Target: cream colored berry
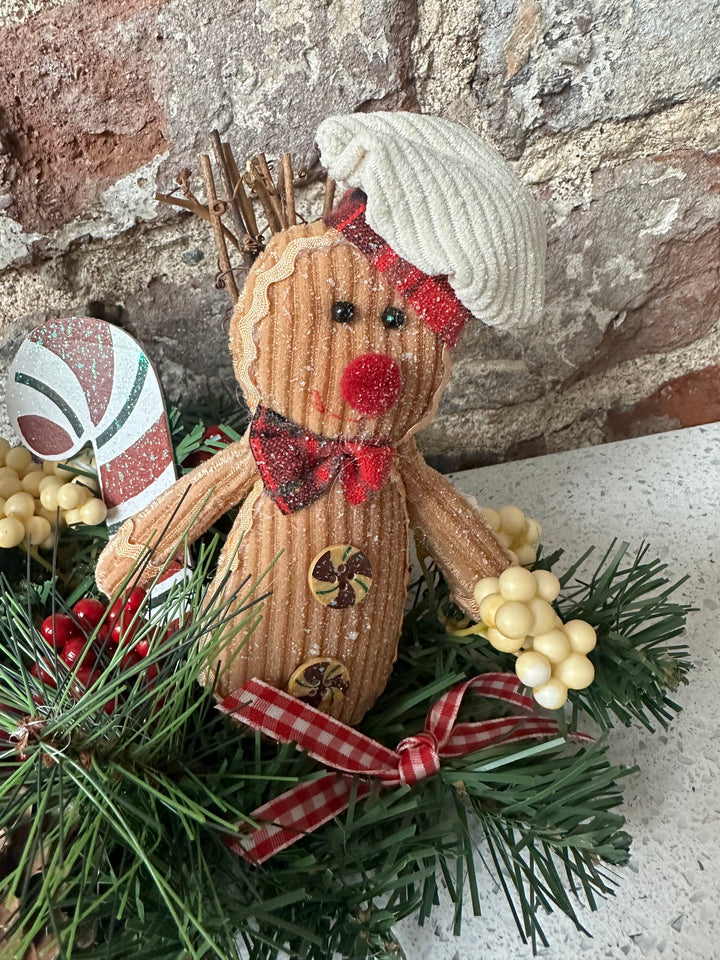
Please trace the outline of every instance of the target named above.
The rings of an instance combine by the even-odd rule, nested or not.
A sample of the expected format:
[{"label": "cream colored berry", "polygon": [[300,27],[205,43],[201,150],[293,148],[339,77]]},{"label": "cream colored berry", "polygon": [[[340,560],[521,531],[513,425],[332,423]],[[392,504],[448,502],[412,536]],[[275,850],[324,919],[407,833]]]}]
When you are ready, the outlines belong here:
[{"label": "cream colored berry", "polygon": [[35,515],[47,519],[51,526],[54,527],[58,518],[57,509],[49,510],[43,505],[41,500],[36,500]]},{"label": "cream colored berry", "polygon": [[0,520],[0,548],[6,549],[16,547],[25,540],[25,528],[22,522],[16,517],[6,517]]},{"label": "cream colored berry", "polygon": [[570,643],[568,638],[562,630],[558,629],[554,629],[547,633],[533,638],[533,650],[541,653],[553,664],[557,664],[563,661],[570,653]]},{"label": "cream colored berry", "polygon": [[26,472],[32,462],[32,455],[29,450],[21,446],[9,449],[5,456],[5,466],[9,467],[15,470],[20,474]]},{"label": "cream colored berry", "polygon": [[498,579],[499,589],[505,599],[522,603],[527,603],[536,595],[537,585],[532,573],[520,567],[512,567],[505,570]]},{"label": "cream colored berry", "polygon": [[545,634],[556,628],[561,622],[550,603],[540,597],[535,597],[529,602],[528,607],[533,617],[533,624],[530,632],[532,636],[537,636]]},{"label": "cream colored berry", "polygon": [[525,543],[518,546],[515,551],[519,564],[523,566],[528,566],[533,563],[534,563],[537,558],[537,551],[530,545]]},{"label": "cream colored berry", "polygon": [[515,666],[516,673],[521,682],[529,687],[535,687],[546,683],[551,678],[552,668],[547,658],[533,650],[522,652],[518,657]]},{"label": "cream colored berry", "polygon": [[39,496],[39,487],[44,475],[40,469],[36,468],[26,473],[21,482],[23,490],[35,497]]},{"label": "cream colored berry", "polygon": [[487,525],[492,531],[497,533],[500,529],[500,516],[496,511],[488,507],[482,507],[481,513]]},{"label": "cream colored berry", "polygon": [[495,536],[499,543],[507,550],[509,550],[511,546],[511,536],[507,533],[501,530],[501,531],[495,533]]},{"label": "cream colored berry", "polygon": [[72,482],[83,486],[92,494],[99,492],[100,487],[98,481],[93,477],[84,474],[73,478]]},{"label": "cream colored berry", "polygon": [[84,503],[87,497],[87,491],[83,488],[77,485],[70,483],[64,483],[57,491],[56,496],[58,505],[61,509],[68,510],[76,510]]},{"label": "cream colored berry", "polygon": [[19,475],[17,471],[9,467],[4,466],[0,468],[0,480],[9,478],[14,479],[19,479]]},{"label": "cream colored berry", "polygon": [[541,525],[537,520],[528,518],[527,522],[527,526],[525,534],[525,540],[530,546],[538,543],[542,534],[542,529]]},{"label": "cream colored berry", "polygon": [[4,464],[4,459],[7,453],[11,448],[11,444],[4,438],[0,437],[0,462]]},{"label": "cream colored berry", "polygon": [[43,542],[39,544],[39,549],[44,550],[51,550],[54,548],[56,540],[54,531],[51,531],[51,534]]},{"label": "cream colored berry", "polygon": [[42,462],[42,467],[43,473],[47,476],[55,476],[55,461],[46,460]]},{"label": "cream colored berry", "polygon": [[597,642],[597,637],[594,629],[590,624],[582,620],[576,619],[567,622],[564,626],[565,631],[569,637],[573,651],[579,654],[586,654],[593,650]]},{"label": "cream colored berry", "polygon": [[583,689],[593,682],[595,675],[594,665],[585,655],[578,653],[571,653],[566,659],[555,668],[555,676],[570,689],[578,690]]},{"label": "cream colored berry", "polygon": [[516,653],[521,649],[523,642],[523,638],[513,638],[505,635],[495,628],[490,628],[487,632],[487,638],[493,647],[499,651],[509,653]]},{"label": "cream colored berry", "polygon": [[502,507],[499,512],[501,526],[501,530],[506,533],[512,538],[519,536],[525,531],[526,525],[526,518],[522,510],[516,506],[508,505]]},{"label": "cream colored berry", "polygon": [[559,594],[561,586],[557,577],[549,571],[543,570],[537,570],[532,573],[536,580],[538,596],[548,601],[552,601],[556,599]]},{"label": "cream colored berry", "polygon": [[52,536],[52,529],[50,524],[47,519],[37,516],[32,516],[27,520],[25,525],[26,533],[32,546],[39,546]]},{"label": "cream colored berry", "polygon": [[22,484],[20,479],[7,476],[4,478],[0,479],[0,497],[7,499],[12,496],[12,495],[22,491]]},{"label": "cream colored berry", "polygon": [[541,706],[547,709],[554,710],[561,708],[567,702],[567,688],[557,677],[552,677],[546,683],[535,687],[533,690],[533,697]]},{"label": "cream colored berry", "polygon": [[44,488],[40,493],[40,501],[42,506],[46,509],[54,513],[58,507],[58,494],[62,486],[60,483]]},{"label": "cream colored berry", "polygon": [[65,511],[64,516],[65,522],[70,526],[74,526],[83,523],[80,508],[73,508]]},{"label": "cream colored berry", "polygon": [[526,605],[517,601],[507,601],[500,606],[495,615],[495,625],[497,630],[508,637],[524,640],[532,626],[533,618],[531,613]]},{"label": "cream colored berry", "polygon": [[495,619],[497,611],[501,605],[505,602],[500,593],[492,594],[485,597],[479,606],[480,617],[484,623],[491,627],[495,627]]},{"label": "cream colored berry", "polygon": [[499,593],[499,582],[497,577],[487,577],[482,579],[475,585],[473,593],[475,601],[479,606],[486,597],[492,594]]},{"label": "cream colored berry", "polygon": [[107,508],[105,504],[101,499],[93,498],[85,503],[79,510],[80,516],[83,523],[89,525],[97,525],[103,523],[107,516]]},{"label": "cream colored berry", "polygon": [[65,482],[60,478],[53,474],[51,475],[44,475],[42,480],[40,481],[39,488],[40,493],[47,489],[53,488],[58,489]]},{"label": "cream colored berry", "polygon": [[6,500],[5,509],[5,515],[8,517],[14,516],[23,523],[34,514],[35,502],[31,494],[21,491],[14,494]]}]

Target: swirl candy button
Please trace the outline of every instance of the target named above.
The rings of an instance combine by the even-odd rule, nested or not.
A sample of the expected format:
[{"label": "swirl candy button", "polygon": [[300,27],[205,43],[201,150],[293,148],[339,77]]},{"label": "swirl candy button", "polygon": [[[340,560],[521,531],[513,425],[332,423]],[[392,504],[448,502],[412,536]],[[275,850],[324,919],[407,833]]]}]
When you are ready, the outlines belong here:
[{"label": "swirl candy button", "polygon": [[287,692],[293,696],[326,713],[336,704],[344,699],[350,684],[350,677],[348,669],[342,662],[330,658],[316,657],[307,661],[295,670],[288,681]]},{"label": "swirl candy button", "polygon": [[363,600],[369,591],[372,581],[372,566],[366,555],[353,545],[341,544],[327,548],[317,555],[311,563],[308,574],[309,585],[313,595],[320,603],[331,608],[341,609],[349,607]]}]

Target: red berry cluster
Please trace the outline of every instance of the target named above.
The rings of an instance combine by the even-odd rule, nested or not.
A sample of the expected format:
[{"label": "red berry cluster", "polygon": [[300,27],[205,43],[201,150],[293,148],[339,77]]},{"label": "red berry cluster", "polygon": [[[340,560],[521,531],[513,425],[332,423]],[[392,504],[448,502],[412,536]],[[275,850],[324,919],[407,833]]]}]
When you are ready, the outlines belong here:
[{"label": "red berry cluster", "polygon": [[[56,650],[59,658],[74,674],[76,680],[84,690],[94,685],[103,672],[103,660],[108,660],[118,648],[126,651],[119,666],[125,670],[140,663],[148,654],[150,644],[146,636],[136,642],[136,634],[144,622],[141,610],[145,603],[147,595],[145,590],[138,587],[116,600],[109,609],[99,600],[92,598],[82,598],[72,607],[72,615],[57,613],[44,619],[39,630],[43,639]],[[42,678],[46,685],[56,687],[55,679],[41,664],[34,664],[30,672],[35,676]],[[151,683],[157,678],[158,665],[154,662],[147,669],[146,680]],[[113,700],[105,704],[106,712],[111,713],[116,706]],[[166,632],[166,637],[173,633],[171,629]]]},{"label": "red berry cluster", "polygon": [[[202,436],[201,443],[205,444],[209,442],[227,445],[233,442],[229,436],[216,425],[210,425],[204,431]],[[182,466],[186,468],[194,468],[211,458],[213,454],[207,450],[198,449],[186,457],[183,461]]]}]

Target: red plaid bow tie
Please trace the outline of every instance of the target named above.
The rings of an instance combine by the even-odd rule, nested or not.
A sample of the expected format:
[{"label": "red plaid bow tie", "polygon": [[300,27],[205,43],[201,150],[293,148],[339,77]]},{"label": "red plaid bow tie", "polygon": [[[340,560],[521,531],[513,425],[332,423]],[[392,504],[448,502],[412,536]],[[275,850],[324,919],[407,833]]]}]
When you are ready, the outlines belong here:
[{"label": "red plaid bow tie", "polygon": [[249,438],[250,446],[266,491],[284,514],[290,514],[315,501],[339,473],[344,494],[350,504],[363,503],[372,492],[379,491],[387,480],[397,451],[384,439],[368,442],[350,441],[343,438],[327,438],[310,432],[298,424],[263,406],[259,406],[252,421]]},{"label": "red plaid bow tie", "polygon": [[[442,758],[452,759],[492,746],[560,735],[556,721],[533,715],[533,699],[520,692],[520,684],[515,674],[487,673],[449,689],[429,710],[424,730],[403,740],[394,751],[356,730],[260,680],[252,679],[216,706],[218,710],[281,743],[294,743],[319,762],[338,771],[296,786],[253,811],[252,817],[259,825],[245,836],[225,838],[229,848],[250,862],[258,865],[346,810],[353,795],[360,801],[371,793],[371,778],[384,787],[416,783],[439,772]],[[512,715],[475,722],[456,722],[463,696],[470,691],[481,697],[495,698],[520,710],[525,715]],[[583,734],[573,734],[571,738],[586,742],[592,738]]]}]

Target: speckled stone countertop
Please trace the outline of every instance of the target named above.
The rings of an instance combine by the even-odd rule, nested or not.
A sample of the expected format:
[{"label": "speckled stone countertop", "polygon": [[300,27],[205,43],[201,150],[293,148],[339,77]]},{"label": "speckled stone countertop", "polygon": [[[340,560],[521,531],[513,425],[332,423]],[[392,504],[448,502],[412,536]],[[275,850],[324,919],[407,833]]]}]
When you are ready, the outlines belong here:
[{"label": "speckled stone countertop", "polygon": [[[611,736],[609,754],[613,762],[641,768],[624,782],[626,826],[634,839],[629,867],[617,871],[619,883],[615,897],[600,903],[596,913],[584,907],[579,914],[592,939],[577,931],[567,919],[555,913],[542,922],[551,947],[538,949],[538,955],[553,960],[647,958],[654,960],[717,960],[720,956],[720,633],[720,424],[716,424],[465,472],[453,477],[458,486],[489,507],[514,502],[543,523],[545,551],[562,546],[573,560],[589,545],[604,549],[615,536],[634,547],[649,541],[652,556],[667,560],[672,579],[691,574],[676,596],[699,609],[688,618],[687,640],[695,666],[688,685],[674,697],[684,709],[667,731],[649,735],[640,728],[617,728]],[[452,910],[446,901],[420,929],[411,918],[395,928],[409,960],[529,960],[532,950],[521,942],[503,895],[488,875],[481,875],[483,917],[466,916],[461,937],[452,937]]]}]

